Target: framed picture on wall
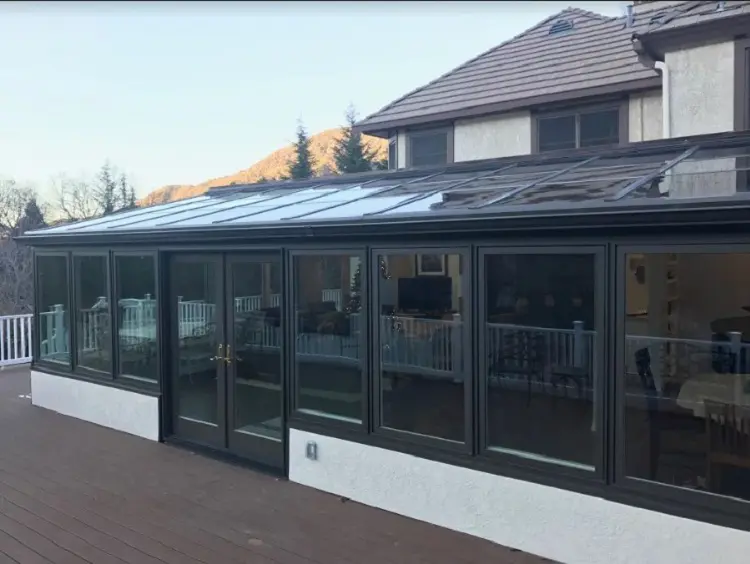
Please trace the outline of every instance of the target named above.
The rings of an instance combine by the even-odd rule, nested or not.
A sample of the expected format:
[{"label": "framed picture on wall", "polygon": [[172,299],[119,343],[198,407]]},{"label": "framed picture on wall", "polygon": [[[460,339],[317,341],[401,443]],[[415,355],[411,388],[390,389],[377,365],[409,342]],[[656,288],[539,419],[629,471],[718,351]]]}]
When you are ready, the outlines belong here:
[{"label": "framed picture on wall", "polygon": [[447,275],[446,259],[446,255],[423,254],[419,254],[417,257],[416,271],[418,276],[443,276]]}]

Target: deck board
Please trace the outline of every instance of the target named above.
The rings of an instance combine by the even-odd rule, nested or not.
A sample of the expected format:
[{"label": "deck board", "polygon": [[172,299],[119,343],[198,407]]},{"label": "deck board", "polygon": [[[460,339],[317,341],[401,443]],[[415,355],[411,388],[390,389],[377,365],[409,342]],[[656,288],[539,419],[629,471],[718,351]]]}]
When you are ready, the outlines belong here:
[{"label": "deck board", "polygon": [[492,562],[496,564],[538,564],[546,560],[479,539],[351,502],[344,502],[332,495],[165,444],[159,444],[30,406],[28,368],[17,366],[0,372],[0,563],[183,564],[247,563],[270,564],[464,564]]}]

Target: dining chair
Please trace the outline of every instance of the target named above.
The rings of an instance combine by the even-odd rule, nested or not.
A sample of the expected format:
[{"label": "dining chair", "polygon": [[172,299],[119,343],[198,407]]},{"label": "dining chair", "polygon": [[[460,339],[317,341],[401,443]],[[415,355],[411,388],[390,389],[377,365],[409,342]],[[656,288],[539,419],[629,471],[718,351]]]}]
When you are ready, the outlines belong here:
[{"label": "dining chair", "polygon": [[721,487],[721,466],[731,466],[750,469],[750,406],[740,406],[704,399],[708,455],[707,459],[706,478],[707,484],[711,491],[715,491]]}]

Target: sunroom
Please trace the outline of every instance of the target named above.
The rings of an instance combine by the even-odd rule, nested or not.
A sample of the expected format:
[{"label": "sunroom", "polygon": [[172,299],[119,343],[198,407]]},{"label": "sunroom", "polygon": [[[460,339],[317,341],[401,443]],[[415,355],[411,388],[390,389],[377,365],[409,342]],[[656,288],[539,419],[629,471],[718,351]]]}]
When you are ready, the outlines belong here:
[{"label": "sunroom", "polygon": [[[310,486],[560,560],[573,559],[582,536],[606,556],[618,550],[637,561],[694,561],[697,543],[714,558],[738,563],[750,549],[750,200],[747,194],[750,133],[730,133],[530,156],[215,189],[194,198],[28,233],[22,240],[35,248],[35,327],[32,396],[33,404],[150,439],[169,441],[241,459]],[[677,547],[659,532],[665,525],[685,537]],[[616,531],[627,525],[638,542],[624,546]],[[539,535],[561,539],[552,546]]]}]

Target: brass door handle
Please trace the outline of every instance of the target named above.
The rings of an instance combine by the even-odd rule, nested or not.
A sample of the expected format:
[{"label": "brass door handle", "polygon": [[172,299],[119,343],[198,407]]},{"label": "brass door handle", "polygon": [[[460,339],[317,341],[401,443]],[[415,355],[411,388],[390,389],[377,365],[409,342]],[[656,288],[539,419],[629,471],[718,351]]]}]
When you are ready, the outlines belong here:
[{"label": "brass door handle", "polygon": [[219,344],[218,346],[217,355],[213,357],[210,358],[211,361],[224,360],[225,360],[223,356],[222,355],[223,348],[223,344]]}]

